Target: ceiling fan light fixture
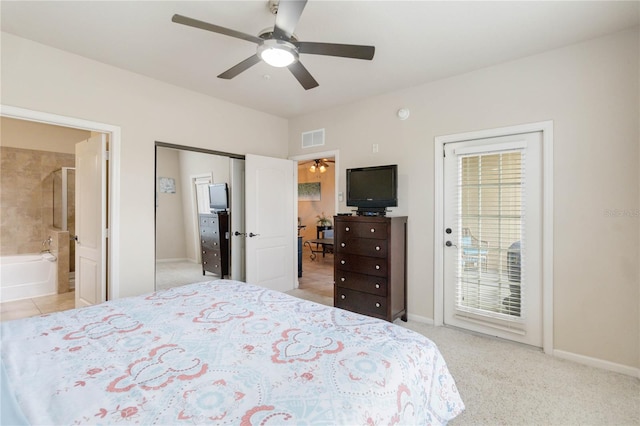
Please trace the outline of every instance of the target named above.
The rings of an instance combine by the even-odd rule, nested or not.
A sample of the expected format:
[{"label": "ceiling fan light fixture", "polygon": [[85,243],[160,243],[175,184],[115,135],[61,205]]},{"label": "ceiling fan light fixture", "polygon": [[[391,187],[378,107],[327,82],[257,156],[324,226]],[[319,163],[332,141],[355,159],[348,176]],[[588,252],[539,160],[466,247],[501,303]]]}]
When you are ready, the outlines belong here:
[{"label": "ceiling fan light fixture", "polygon": [[298,60],[298,54],[296,46],[291,43],[282,40],[270,39],[271,40],[266,40],[258,46],[257,51],[258,56],[266,63],[274,67],[285,67],[293,63]]},{"label": "ceiling fan light fixture", "polygon": [[325,160],[316,159],[311,165],[309,169],[310,173],[314,173],[318,171],[321,173],[325,173],[330,165],[325,162]]}]

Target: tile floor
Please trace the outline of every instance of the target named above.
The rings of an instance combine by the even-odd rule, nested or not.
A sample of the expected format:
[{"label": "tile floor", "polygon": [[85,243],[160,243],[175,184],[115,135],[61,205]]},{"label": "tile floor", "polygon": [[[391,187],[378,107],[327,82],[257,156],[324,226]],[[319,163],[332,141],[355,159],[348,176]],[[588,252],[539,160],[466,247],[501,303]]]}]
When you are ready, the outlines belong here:
[{"label": "tile floor", "polygon": [[[314,260],[310,260],[308,251],[303,251],[303,273],[299,280],[299,288],[290,292],[295,296],[332,306],[333,302],[333,254],[327,254],[324,258],[320,255]],[[71,292],[16,301],[0,303],[0,321],[5,321],[35,316],[48,313],[71,309],[75,308],[75,292]],[[195,278],[191,282],[206,280],[208,277],[202,277],[200,267],[196,264],[195,273],[189,272],[189,278]]]},{"label": "tile floor", "polygon": [[5,321],[35,316],[64,310],[73,309],[75,306],[75,291],[59,294],[2,303],[0,303],[0,321]]}]

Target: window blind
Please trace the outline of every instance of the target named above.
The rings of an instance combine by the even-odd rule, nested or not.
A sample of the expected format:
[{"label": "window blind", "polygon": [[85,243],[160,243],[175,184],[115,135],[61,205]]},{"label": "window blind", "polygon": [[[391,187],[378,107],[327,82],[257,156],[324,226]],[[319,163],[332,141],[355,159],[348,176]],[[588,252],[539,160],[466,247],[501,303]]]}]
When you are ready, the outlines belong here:
[{"label": "window blind", "polygon": [[456,276],[456,315],[514,331],[521,330],[527,313],[523,310],[523,299],[526,295],[526,281],[525,258],[526,242],[523,233],[525,222],[524,212],[525,176],[525,149],[511,146],[499,151],[490,148],[481,153],[473,152],[457,153],[458,169],[456,220],[458,257]]}]

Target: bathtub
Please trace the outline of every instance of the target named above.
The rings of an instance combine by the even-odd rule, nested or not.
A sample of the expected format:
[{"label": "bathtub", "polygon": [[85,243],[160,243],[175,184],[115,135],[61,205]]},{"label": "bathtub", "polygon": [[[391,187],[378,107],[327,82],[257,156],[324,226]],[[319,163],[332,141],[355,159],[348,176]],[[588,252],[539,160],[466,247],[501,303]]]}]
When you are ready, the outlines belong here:
[{"label": "bathtub", "polygon": [[0,302],[4,302],[47,295],[53,294],[57,294],[57,270],[56,257],[49,253],[41,254],[29,254],[6,256],[0,257]]}]

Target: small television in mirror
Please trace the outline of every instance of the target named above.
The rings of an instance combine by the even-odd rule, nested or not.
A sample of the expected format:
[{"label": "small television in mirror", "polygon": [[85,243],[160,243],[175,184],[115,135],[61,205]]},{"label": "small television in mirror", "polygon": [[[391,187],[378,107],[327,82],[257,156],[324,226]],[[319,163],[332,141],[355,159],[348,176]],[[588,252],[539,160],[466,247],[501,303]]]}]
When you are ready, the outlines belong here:
[{"label": "small television in mirror", "polygon": [[212,212],[227,211],[229,202],[228,193],[228,188],[227,183],[209,184],[209,193],[210,209]]},{"label": "small television in mirror", "polygon": [[346,174],[347,196],[346,206],[357,207],[357,215],[381,216],[385,215],[388,207],[394,207],[398,205],[397,184],[397,165],[388,165],[384,166],[379,166],[347,169]]}]

